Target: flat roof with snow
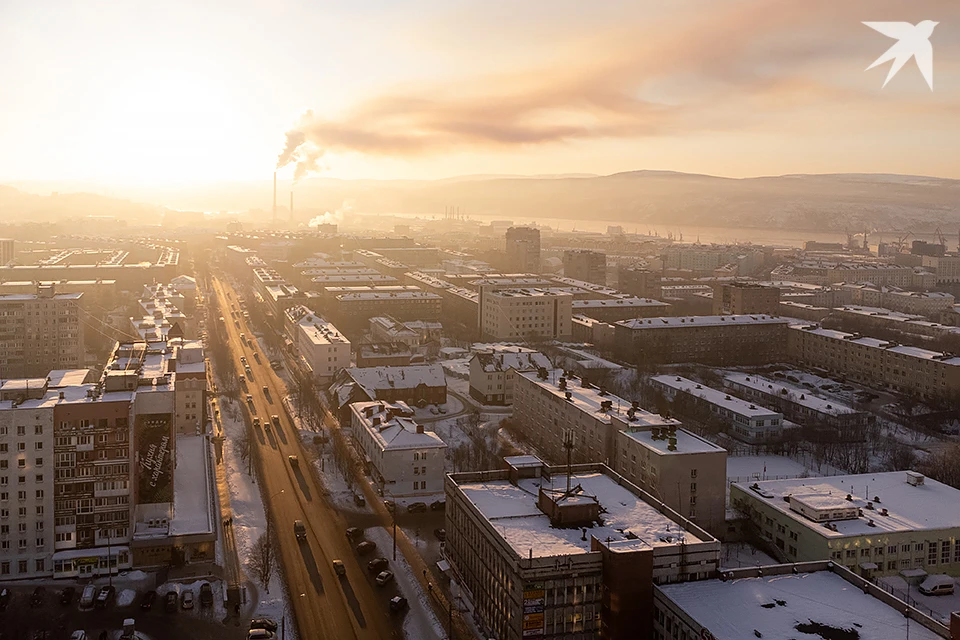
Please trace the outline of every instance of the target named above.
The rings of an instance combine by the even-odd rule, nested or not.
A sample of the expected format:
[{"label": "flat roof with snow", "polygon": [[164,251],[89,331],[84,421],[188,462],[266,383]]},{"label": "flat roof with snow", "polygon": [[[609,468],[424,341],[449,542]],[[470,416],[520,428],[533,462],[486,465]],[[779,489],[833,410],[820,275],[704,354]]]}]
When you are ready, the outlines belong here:
[{"label": "flat roof with snow", "polygon": [[636,430],[628,429],[623,434],[648,448],[657,452],[662,455],[678,455],[696,453],[713,453],[726,451],[723,448],[696,435],[683,429],[677,429],[672,435],[676,440],[675,450],[669,449],[669,438],[654,439],[652,430],[646,429]]},{"label": "flat roof with snow", "polygon": [[[900,532],[938,530],[960,527],[960,491],[926,477],[921,485],[915,486],[907,482],[909,472],[895,471],[882,473],[763,481],[755,483],[735,483],[738,489],[780,511],[825,537],[832,538]],[[809,504],[838,505],[861,508],[863,516],[856,519],[831,521],[837,531],[830,530],[792,510],[784,497],[794,496]],[[868,502],[873,502],[873,509],[867,508]],[[887,509],[887,515],[882,515],[881,509]],[[873,501],[875,497],[880,497],[880,502]],[[851,500],[845,500],[849,493]]]},{"label": "flat roof with snow", "polygon": [[765,393],[787,397],[792,402],[808,408],[819,413],[834,415],[857,413],[855,409],[834,400],[828,400],[814,395],[812,390],[777,380],[773,380],[752,374],[738,373],[734,372],[726,374],[725,379],[733,383]]},{"label": "flat roof with snow", "polygon": [[[900,611],[867,594],[839,576],[827,571],[807,573],[736,579],[725,582],[717,579],[662,585],[655,588],[682,609],[698,624],[708,630],[716,640],[741,640],[758,637],[774,639],[835,637],[812,629],[804,631],[798,625],[819,625],[852,631],[840,637],[864,640],[884,640],[905,637],[908,621]],[[913,640],[941,640],[940,636],[914,621],[909,627],[909,637]]]},{"label": "flat roof with snow", "polygon": [[801,324],[790,324],[790,329],[804,332],[837,340],[842,340],[865,347],[887,350],[891,352],[922,359],[934,360],[952,366],[960,366],[960,357],[920,348],[903,346],[895,343],[868,337],[857,337],[857,334],[852,334],[837,330],[825,329],[816,324],[805,323]]},{"label": "flat roof with snow", "polygon": [[607,475],[595,473],[575,473],[571,478],[571,486],[580,485],[586,495],[595,496],[601,506],[603,524],[595,523],[587,529],[585,541],[579,528],[555,528],[546,514],[539,509],[537,503],[540,483],[544,481],[544,487],[562,490],[566,487],[566,475],[556,474],[552,475],[552,482],[541,477],[522,479],[515,485],[506,480],[470,482],[457,485],[504,540],[521,557],[546,557],[590,553],[592,536],[602,540],[627,541],[651,547],[676,545],[681,538],[688,544],[703,542],[692,533],[683,531],[679,525],[663,515],[655,508]]},{"label": "flat roof with snow", "polygon": [[176,465],[174,475],[174,513],[169,525],[171,535],[185,535],[210,534],[216,531],[213,509],[213,491],[210,473],[210,457],[207,438],[203,436],[177,436],[176,441]]},{"label": "flat roof with snow", "polygon": [[679,376],[661,375],[650,379],[660,384],[701,398],[710,403],[751,419],[782,418],[782,414],[759,406],[726,393],[688,379]]},{"label": "flat roof with snow", "polygon": [[620,321],[613,324],[632,329],[651,329],[675,327],[684,327],[765,324],[788,324],[787,319],[763,314],[755,315],[723,315],[701,316],[671,317],[641,318]]}]

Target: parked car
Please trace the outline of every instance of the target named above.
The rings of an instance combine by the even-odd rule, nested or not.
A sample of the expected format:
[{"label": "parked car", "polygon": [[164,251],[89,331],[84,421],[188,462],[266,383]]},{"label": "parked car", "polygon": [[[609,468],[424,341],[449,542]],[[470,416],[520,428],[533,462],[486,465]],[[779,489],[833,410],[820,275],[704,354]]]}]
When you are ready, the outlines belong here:
[{"label": "parked car", "polygon": [[336,559],[332,561],[332,565],[336,574],[339,576],[345,575],[346,571],[344,563],[340,559]]},{"label": "parked car", "polygon": [[361,555],[366,555],[373,552],[376,548],[376,544],[372,541],[364,540],[357,545],[356,548],[357,553]]},{"label": "parked car", "polygon": [[389,561],[385,558],[379,557],[368,562],[367,567],[370,572],[375,573],[379,573],[387,569],[389,565]]},{"label": "parked car", "polygon": [[165,611],[168,613],[173,613],[177,611],[178,599],[177,591],[171,590],[165,594]]},{"label": "parked car", "polygon": [[248,631],[247,636],[247,640],[271,640],[275,637],[275,633],[261,628],[256,628]]},{"label": "parked car", "polygon": [[444,528],[438,528],[434,530],[434,534],[436,538],[440,541],[445,541],[446,533]]},{"label": "parked car", "polygon": [[918,589],[922,594],[932,596],[949,595],[954,593],[955,587],[954,579],[950,576],[942,574],[928,576],[919,586]]},{"label": "parked car", "polygon": [[272,633],[276,632],[278,628],[278,624],[274,620],[264,617],[252,619],[250,623],[250,630],[258,629],[262,629]]},{"label": "parked car", "polygon": [[427,511],[427,507],[426,503],[422,502],[415,502],[408,505],[407,509],[409,513],[422,513]]},{"label": "parked car", "polygon": [[116,591],[115,587],[111,586],[105,586],[100,588],[95,601],[95,608],[100,609],[106,609],[113,601]]},{"label": "parked car", "polygon": [[346,536],[348,540],[353,540],[363,536],[363,529],[356,527],[350,527],[346,529]]},{"label": "parked car", "polygon": [[365,498],[362,494],[356,493],[352,496],[354,501],[357,506],[365,506],[366,502],[365,503]]},{"label": "parked car", "polygon": [[213,589],[209,583],[201,583],[199,599],[202,607],[209,607],[213,605],[214,599]]},{"label": "parked car", "polygon": [[181,608],[186,610],[190,610],[194,608],[194,595],[192,590],[185,590],[181,595]]},{"label": "parked car", "polygon": [[294,530],[297,541],[306,541],[306,529],[304,523],[299,519],[294,521]]},{"label": "parked car", "polygon": [[75,596],[76,592],[75,587],[70,586],[65,588],[61,591],[59,599],[59,603],[63,606],[67,606],[71,604]]},{"label": "parked car", "polygon": [[430,511],[443,511],[445,508],[445,501],[441,500],[437,500],[430,504]]},{"label": "parked car", "polygon": [[71,635],[69,640],[88,640],[87,634],[82,630],[75,630]]},{"label": "parked car", "polygon": [[39,607],[43,605],[45,597],[45,588],[42,586],[37,586],[32,593],[30,603],[31,608]]},{"label": "parked car", "polygon": [[141,598],[140,605],[139,605],[141,610],[147,611],[151,610],[157,596],[157,591],[152,590],[145,593]]},{"label": "parked car", "polygon": [[386,585],[393,580],[394,574],[390,571],[383,571],[378,574],[375,580],[376,584],[381,587]]},{"label": "parked car", "polygon": [[407,599],[402,596],[395,596],[390,599],[390,604],[389,604],[391,612],[398,612],[402,611],[407,608],[408,604]]},{"label": "parked car", "polygon": [[97,589],[95,585],[91,584],[87,584],[83,589],[80,600],[80,608],[88,608],[93,606],[97,593]]}]

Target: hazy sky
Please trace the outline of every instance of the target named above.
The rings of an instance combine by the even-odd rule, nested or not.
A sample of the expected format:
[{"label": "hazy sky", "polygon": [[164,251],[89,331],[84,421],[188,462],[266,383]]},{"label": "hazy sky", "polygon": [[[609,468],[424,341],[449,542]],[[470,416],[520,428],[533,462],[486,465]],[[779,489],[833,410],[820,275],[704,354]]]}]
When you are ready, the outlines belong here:
[{"label": "hazy sky", "polygon": [[[617,0],[354,0],[348,1],[140,0],[0,0],[0,180],[88,180],[117,185],[269,178],[291,128],[315,143],[310,153],[322,175],[347,178],[431,178],[470,173],[602,173],[647,168],[741,176],[810,172],[895,172],[960,177],[960,3],[950,0]],[[882,90],[888,66],[863,71],[894,42],[860,22],[940,20],[933,36],[935,90],[931,93],[912,61]]]}]

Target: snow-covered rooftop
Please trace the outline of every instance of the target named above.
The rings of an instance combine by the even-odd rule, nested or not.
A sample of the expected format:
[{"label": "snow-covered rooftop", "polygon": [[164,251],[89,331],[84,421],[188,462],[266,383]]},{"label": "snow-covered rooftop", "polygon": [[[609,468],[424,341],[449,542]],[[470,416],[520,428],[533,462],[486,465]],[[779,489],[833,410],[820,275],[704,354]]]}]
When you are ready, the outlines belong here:
[{"label": "snow-covered rooftop", "polygon": [[341,344],[350,342],[339,331],[333,324],[314,314],[310,313],[302,316],[298,323],[302,336],[315,345],[332,344],[336,343]]},{"label": "snow-covered rooftop", "polygon": [[[960,491],[927,477],[921,486],[908,485],[906,472],[895,471],[882,473],[763,481],[757,483],[759,491],[751,489],[752,484],[736,484],[741,490],[779,510],[823,536],[830,538],[866,535],[879,535],[895,532],[937,530],[960,527]],[[784,500],[786,496],[800,497],[806,502],[835,503],[860,508],[864,515],[856,519],[832,521],[837,531],[830,530],[790,509],[790,505]],[[868,502],[873,502],[873,510],[867,507]],[[882,509],[887,509],[887,515],[882,515]],[[851,500],[845,500],[849,493]],[[873,500],[879,496],[879,503]]]},{"label": "snow-covered rooftop", "polygon": [[434,432],[426,430],[409,415],[413,413],[405,403],[364,402],[351,404],[352,413],[368,431],[381,450],[428,449],[441,449],[447,446]]},{"label": "snow-covered rooftop", "polygon": [[672,317],[640,318],[620,321],[614,324],[631,329],[651,329],[669,327],[740,325],[753,324],[787,324],[786,320],[779,317],[762,314],[754,315],[722,315],[700,316]]},{"label": "snow-covered rooftop", "polygon": [[604,299],[573,300],[572,306],[575,310],[580,309],[585,309],[627,307],[668,307],[670,305],[661,301],[647,298],[631,297],[626,298]]},{"label": "snow-covered rooftop", "polygon": [[520,479],[515,486],[507,480],[469,482],[458,485],[465,495],[520,557],[546,557],[589,553],[591,548],[591,535],[601,540],[622,541],[630,540],[649,547],[676,545],[681,538],[687,543],[702,542],[690,532],[684,532],[680,526],[613,479],[601,473],[575,473],[571,478],[571,486],[581,486],[585,494],[596,497],[603,512],[603,524],[595,523],[587,531],[586,540],[582,540],[581,530],[577,528],[555,528],[551,524],[550,518],[536,506],[541,481],[545,483],[543,488],[565,489],[567,476],[558,474],[552,475],[552,483],[543,478]]},{"label": "snow-covered rooftop", "polygon": [[887,350],[894,353],[898,353],[912,357],[938,361],[951,366],[960,366],[960,357],[947,355],[940,352],[914,347],[904,346],[874,338],[863,337],[837,330],[825,329],[815,324],[803,323],[790,325],[790,329],[809,333],[837,340],[844,340],[862,346]]},{"label": "snow-covered rooftop", "polygon": [[695,453],[710,453],[723,452],[723,448],[696,435],[683,429],[678,429],[672,432],[672,437],[676,439],[675,449],[669,449],[670,441],[666,438],[654,439],[652,430],[648,429],[635,430],[629,429],[623,432],[625,436],[631,438],[662,455],[679,455]]},{"label": "snow-covered rooftop", "polygon": [[376,389],[413,388],[422,383],[428,387],[446,386],[446,382],[442,366],[438,363],[428,365],[419,365],[363,368],[351,368],[346,370],[347,374],[359,385],[364,389],[371,398],[376,397]]},{"label": "snow-covered rooftop", "polygon": [[835,400],[828,400],[817,396],[809,389],[777,380],[773,380],[753,374],[734,372],[725,375],[727,381],[764,393],[781,395],[788,398],[792,402],[808,408],[819,413],[834,415],[857,413],[856,410]]},{"label": "snow-covered rooftop", "polygon": [[[661,585],[656,588],[681,608],[697,623],[708,630],[716,640],[741,640],[758,637],[780,640],[795,638],[821,638],[820,633],[798,631],[797,625],[817,623],[839,629],[852,629],[860,640],[888,640],[906,636],[907,621],[902,612],[865,593],[839,576],[827,571],[754,578],[741,578],[725,582],[716,579]],[[913,621],[908,630],[911,640],[941,640],[938,635]]]},{"label": "snow-covered rooftop", "polygon": [[783,418],[782,414],[754,404],[726,393],[679,376],[661,375],[650,378],[662,385],[699,397],[710,403],[724,408],[732,412],[751,419]]},{"label": "snow-covered rooftop", "polygon": [[205,436],[178,436],[176,440],[176,465],[174,473],[174,513],[170,525],[170,535],[188,535],[213,533],[215,529],[213,509],[213,500],[208,442]]},{"label": "snow-covered rooftop", "polygon": [[551,368],[552,364],[546,356],[535,350],[518,346],[490,345],[489,350],[476,350],[474,357],[478,360],[484,371],[488,372],[507,371],[512,368],[521,371],[536,370],[540,368]]}]

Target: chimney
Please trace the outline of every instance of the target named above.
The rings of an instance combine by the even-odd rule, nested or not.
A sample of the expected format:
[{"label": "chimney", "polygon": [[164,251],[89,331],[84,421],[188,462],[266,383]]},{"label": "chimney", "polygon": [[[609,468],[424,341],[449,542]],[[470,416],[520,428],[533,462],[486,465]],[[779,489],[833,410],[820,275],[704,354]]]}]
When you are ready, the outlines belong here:
[{"label": "chimney", "polygon": [[278,173],[274,172],[273,181],[273,220],[275,224],[277,217],[277,174]]}]

